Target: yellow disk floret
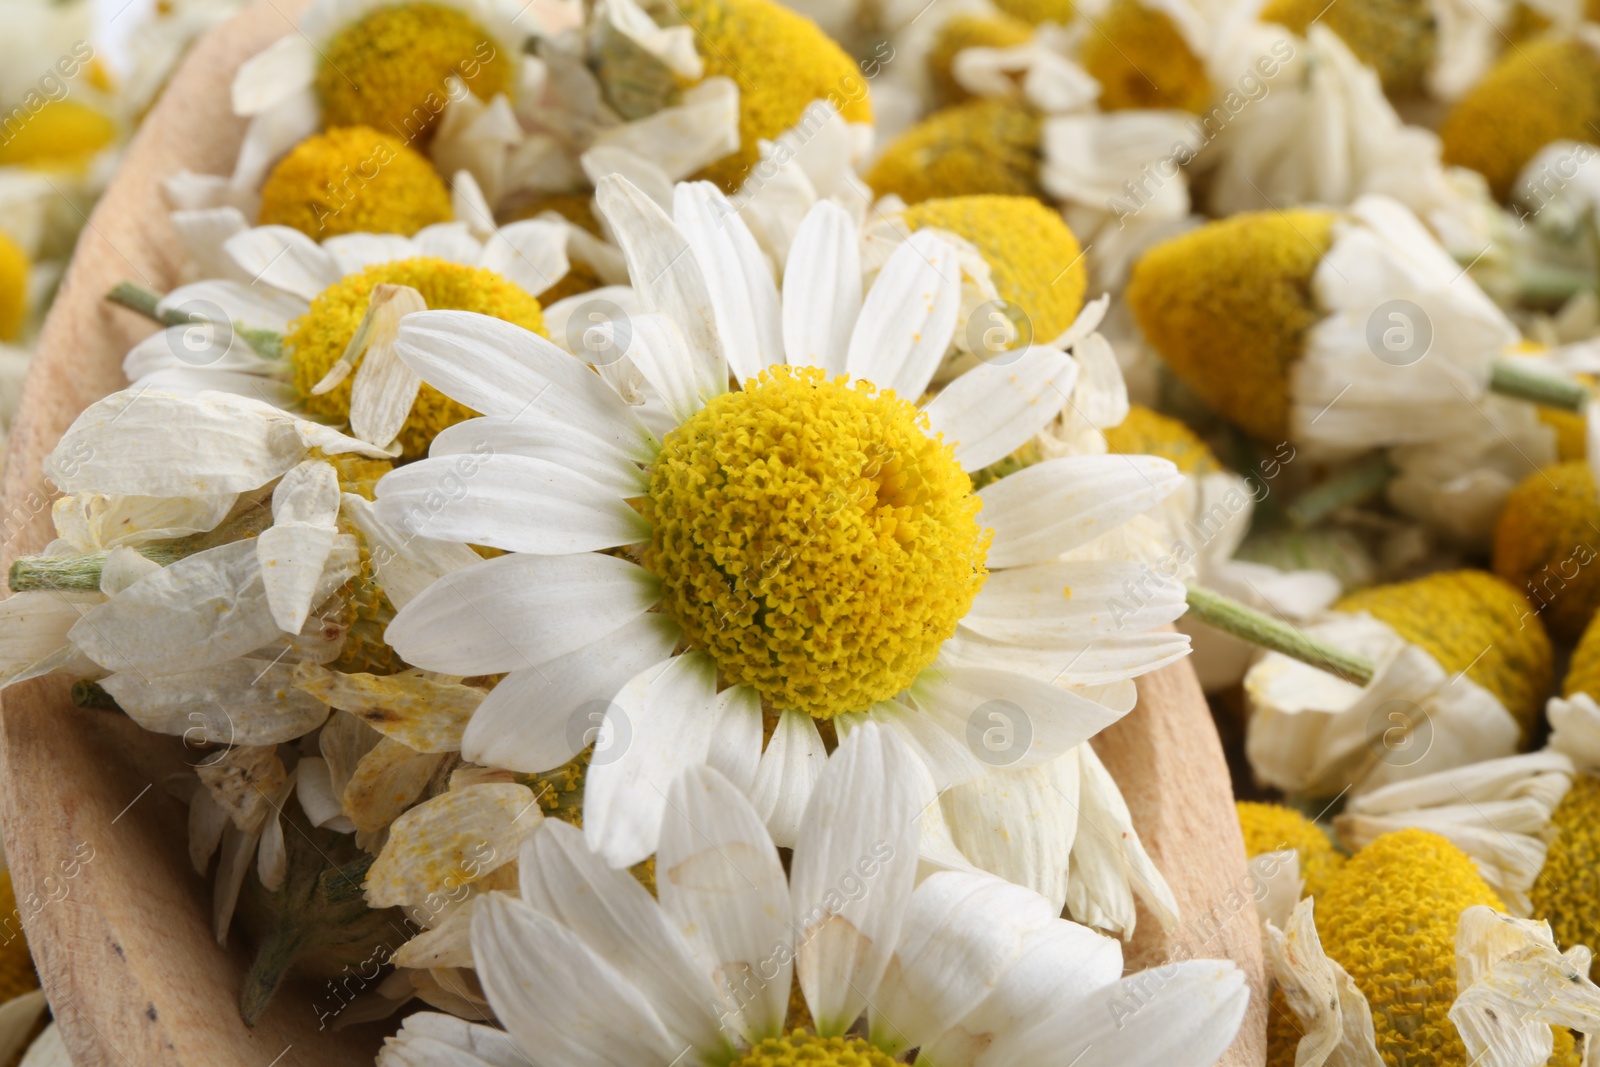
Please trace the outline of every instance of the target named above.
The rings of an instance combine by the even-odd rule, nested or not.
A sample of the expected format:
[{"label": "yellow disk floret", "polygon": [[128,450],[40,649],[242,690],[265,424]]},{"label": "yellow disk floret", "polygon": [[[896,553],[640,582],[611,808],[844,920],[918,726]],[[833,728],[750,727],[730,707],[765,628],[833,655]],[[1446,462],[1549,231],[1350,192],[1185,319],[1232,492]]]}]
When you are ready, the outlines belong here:
[{"label": "yellow disk floret", "polygon": [[0,1003],[39,988],[39,983],[23,931],[10,871],[0,868]]},{"label": "yellow disk floret", "polygon": [[975,245],[989,266],[1000,299],[1027,314],[1035,341],[1051,341],[1069,328],[1082,309],[1088,278],[1080,244],[1059,213],[1030,197],[972,196],[925,201],[908,209],[902,217],[912,230],[933,227],[951,232]]},{"label": "yellow disk floret", "polygon": [[1378,1049],[1387,1064],[1409,1067],[1461,1067],[1469,1060],[1448,1012],[1456,996],[1455,942],[1461,911],[1477,904],[1503,910],[1503,904],[1478,874],[1470,858],[1442,837],[1417,829],[1385,834],[1355,854],[1315,902],[1316,924],[1325,952],[1349,972],[1371,1007]]},{"label": "yellow disk floret", "polygon": [[870,123],[873,117],[864,79],[848,55],[808,19],[771,0],[687,0],[676,8],[697,32],[696,46],[705,64],[705,77],[725,76],[738,84],[740,148],[696,175],[717,183],[729,194],[738,189],[759,158],[759,140],[772,140],[797,125],[805,109],[815,100],[832,100],[847,123]]},{"label": "yellow disk floret", "polygon": [[1586,693],[1600,701],[1600,614],[1596,614],[1585,628],[1572,654],[1562,688],[1563,695],[1570,698],[1578,693]]},{"label": "yellow disk floret", "polygon": [[1002,100],[979,100],[936,112],[899,136],[888,146],[865,177],[877,195],[897,194],[909,205],[927,200],[988,194],[1043,198],[1038,176],[1041,127],[1039,116],[1027,108]]},{"label": "yellow disk floret", "polygon": [[[373,286],[385,283],[409,286],[419,291],[429,309],[471,311],[495,317],[542,334],[544,329],[540,303],[521,288],[492,271],[423,257],[379,264],[330,286],[313,301],[309,311],[293,323],[284,344],[294,370],[294,384],[308,414],[348,419],[353,374],[324,395],[312,395],[311,390],[341,357],[367,310]],[[445,427],[472,417],[475,413],[424,383],[400,436],[404,459],[424,456],[434,436]]]},{"label": "yellow disk floret", "polygon": [[273,168],[261,191],[260,223],[264,225],[287,225],[317,240],[348,233],[398,234],[409,237],[426,226],[452,219],[450,193],[430,162],[402,141],[364,126],[335,128],[301,142]]},{"label": "yellow disk floret", "polygon": [[815,1067],[895,1067],[895,1059],[858,1036],[821,1037],[805,1031],[796,1029],[785,1035],[766,1039],[732,1062],[732,1067],[799,1067],[806,1064]]},{"label": "yellow disk floret", "polygon": [[1430,653],[1451,676],[1464,671],[1466,677],[1496,696],[1517,721],[1525,741],[1536,723],[1553,680],[1553,652],[1550,640],[1532,607],[1517,589],[1488,573],[1471,569],[1434,573],[1419,579],[1361,590],[1337,601],[1335,611],[1367,612],[1394,629],[1402,638]]},{"label": "yellow disk floret", "polygon": [[1224,469],[1208,445],[1184,423],[1140,405],[1131,405],[1127,416],[1121,424],[1104,431],[1108,450],[1116,454],[1145,454],[1158,456],[1170,460],[1185,474],[1202,475],[1219,472]]},{"label": "yellow disk floret", "polygon": [[1330,5],[1324,0],[1269,0],[1261,14],[1262,21],[1281,24],[1303,37],[1312,22],[1319,22],[1334,31],[1358,58],[1377,73],[1386,92],[1397,97],[1421,94],[1438,49],[1438,29],[1429,0],[1344,0]]},{"label": "yellow disk floret", "polygon": [[102,112],[73,100],[50,102],[15,129],[7,129],[0,141],[0,166],[22,166],[44,170],[81,171],[95,156],[115,139],[117,131],[116,123]]},{"label": "yellow disk floret", "polygon": [[1076,16],[1076,6],[1069,0],[997,0],[996,5],[1000,10],[1031,25],[1050,22],[1063,26],[1071,25]]},{"label": "yellow disk floret", "polygon": [[1305,895],[1318,896],[1343,866],[1347,857],[1336,849],[1328,835],[1299,812],[1281,805],[1251,802],[1237,802],[1236,806],[1244,837],[1247,859],[1271,852],[1291,850],[1297,852],[1300,872],[1305,884]]},{"label": "yellow disk floret", "polygon": [[12,341],[18,337],[27,318],[28,306],[30,262],[23,250],[4,233],[0,231],[0,341]]},{"label": "yellow disk floret", "polygon": [[1552,834],[1543,868],[1530,891],[1534,917],[1548,921],[1557,944],[1563,948],[1579,944],[1590,946],[1600,943],[1600,780],[1581,772],[1553,813],[1551,823]]},{"label": "yellow disk floret", "polygon": [[1288,430],[1288,371],[1302,353],[1306,332],[1322,317],[1313,299],[1312,282],[1317,265],[1332,246],[1335,215],[1325,212],[1293,210],[1241,214],[1209,224],[1151,248],[1134,267],[1125,295],[1143,333],[1177,377],[1217,411],[1259,439],[1275,442],[1284,440]]},{"label": "yellow disk floret", "polygon": [[1493,570],[1524,593],[1535,606],[1552,635],[1563,642],[1576,641],[1600,606],[1600,501],[1587,463],[1570,462],[1552,465],[1526,478],[1507,497],[1493,535]]},{"label": "yellow disk floret", "polygon": [[1032,38],[1033,30],[1028,23],[1005,14],[980,14],[966,13],[952,16],[942,24],[928,55],[928,65],[933,87],[933,107],[941,108],[960,103],[970,98],[971,94],[956,81],[952,70],[956,55],[967,49],[977,47],[1004,49],[1022,45]]},{"label": "yellow disk floret", "polygon": [[459,8],[426,2],[381,6],[339,31],[322,49],[322,61],[314,81],[326,126],[369,126],[414,144],[430,137],[449,99],[446,79],[455,76],[475,95],[484,100],[512,89],[518,56],[505,54],[505,47]]},{"label": "yellow disk floret", "polygon": [[1205,110],[1211,99],[1211,90],[1204,63],[1191,49],[1169,15],[1144,5],[1140,0],[1113,0],[1103,15],[1097,18],[1083,45],[1080,63],[1102,85],[1099,106],[1106,111],[1129,109],[1178,109],[1198,113]]},{"label": "yellow disk floret", "polygon": [[720,396],[668,435],[653,469],[643,512],[654,528],[644,563],[661,581],[663,607],[682,627],[692,647],[707,651],[728,683],[752,685],[773,707],[799,710],[823,719],[864,708],[902,692],[933,659],[983,585],[989,532],[976,521],[980,503],[948,444],[930,435],[925,416],[904,400],[861,381],[829,380],[820,369],[777,366],[741,390]]},{"label": "yellow disk floret", "polygon": [[1600,120],[1600,59],[1587,44],[1571,38],[1539,40],[1506,50],[1486,75],[1456,103],[1440,127],[1444,163],[1472,168],[1484,175],[1496,196],[1507,199],[1522,168],[1543,146],[1557,140],[1593,141],[1593,124]]}]

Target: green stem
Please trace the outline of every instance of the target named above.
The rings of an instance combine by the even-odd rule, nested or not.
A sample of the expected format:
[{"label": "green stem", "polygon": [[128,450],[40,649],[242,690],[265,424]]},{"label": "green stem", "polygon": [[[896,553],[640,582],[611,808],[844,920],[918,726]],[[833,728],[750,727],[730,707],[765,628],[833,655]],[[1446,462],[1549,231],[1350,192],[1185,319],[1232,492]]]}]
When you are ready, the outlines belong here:
[{"label": "green stem", "polygon": [[1366,658],[1325,644],[1311,637],[1298,628],[1212,591],[1189,585],[1187,595],[1189,614],[1206,624],[1257,646],[1289,656],[1309,665],[1333,673],[1354,684],[1365,686],[1372,680],[1376,666]]},{"label": "green stem", "polygon": [[[82,556],[19,556],[13,563],[8,576],[10,589],[14,592],[35,591],[98,591],[108,553],[103,552]],[[146,557],[165,567],[180,557],[181,553],[169,548],[147,547],[139,551]]]},{"label": "green stem", "polygon": [[1285,510],[1286,519],[1297,529],[1308,529],[1348,505],[1358,503],[1387,484],[1396,472],[1383,453],[1377,452],[1359,460],[1332,477],[1298,496]]},{"label": "green stem", "polygon": [[1522,361],[1503,359],[1494,361],[1491,373],[1490,388],[1493,392],[1529,401],[1539,405],[1575,412],[1582,412],[1593,395],[1585,385],[1526,365]]},{"label": "green stem", "polygon": [[1526,302],[1542,305],[1559,305],[1577,293],[1595,289],[1597,281],[1596,276],[1591,272],[1551,266],[1527,266],[1518,271],[1518,293]]},{"label": "green stem", "polygon": [[[161,310],[159,304],[163,297],[155,291],[128,281],[122,281],[112,288],[104,298],[109,302],[133,311],[167,327],[210,323],[205,317],[172,308]],[[248,327],[238,324],[228,324],[262,358],[275,359],[282,357],[282,336],[275,331]]]}]

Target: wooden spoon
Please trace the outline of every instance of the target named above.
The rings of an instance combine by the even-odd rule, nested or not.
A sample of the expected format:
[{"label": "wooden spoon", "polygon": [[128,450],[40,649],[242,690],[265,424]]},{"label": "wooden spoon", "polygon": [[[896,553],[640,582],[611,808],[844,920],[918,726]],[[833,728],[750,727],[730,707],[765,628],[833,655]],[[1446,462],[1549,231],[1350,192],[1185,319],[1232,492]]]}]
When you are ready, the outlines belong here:
[{"label": "wooden spoon", "polygon": [[[68,1049],[77,1067],[345,1066],[369,1062],[388,1024],[339,1033],[319,1028],[319,990],[285,988],[253,1031],[238,1018],[239,993],[248,960],[241,946],[220,949],[211,936],[210,884],[194,873],[187,856],[186,808],[169,797],[164,782],[190,762],[179,739],[144,732],[124,717],[74,708],[63,680],[42,679],[6,690],[0,702],[0,818],[24,928]],[[0,568],[51,540],[50,488],[40,463],[83,407],[126,384],[119,367],[128,349],[153,331],[152,325],[101,300],[111,286],[127,278],[164,292],[175,284],[182,255],[160,191],[160,181],[181,169],[222,174],[231,170],[245,124],[231,113],[229,85],[240,62],[288,32],[306,0],[265,0],[212,31],[194,48],[131,146],[121,169],[88,223],[43,331],[12,436],[0,505]],[[1232,958],[1246,971],[1254,994],[1245,1028],[1223,1062],[1231,1067],[1261,1067],[1265,1059],[1265,1013],[1260,946],[1253,912],[1220,913],[1247,875],[1224,759],[1203,697],[1186,662],[1143,679],[1139,708],[1095,744],[1125,791],[1137,824],[1193,924],[1165,937],[1147,914],[1129,951],[1130,965],[1145,966],[1183,952]]]}]

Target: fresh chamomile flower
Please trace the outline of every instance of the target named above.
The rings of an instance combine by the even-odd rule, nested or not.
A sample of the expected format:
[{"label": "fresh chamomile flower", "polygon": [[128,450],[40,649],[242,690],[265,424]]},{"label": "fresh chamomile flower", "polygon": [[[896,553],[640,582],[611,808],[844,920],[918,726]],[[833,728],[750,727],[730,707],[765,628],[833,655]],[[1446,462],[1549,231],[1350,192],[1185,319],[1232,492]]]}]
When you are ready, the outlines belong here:
[{"label": "fresh chamomile flower", "polygon": [[1254,859],[1272,852],[1292,851],[1296,854],[1298,873],[1303,880],[1302,896],[1319,895],[1344,866],[1347,856],[1336,847],[1329,833],[1295,809],[1277,804],[1239,801],[1236,805],[1244,840],[1247,859]]},{"label": "fresh chamomile flower", "polygon": [[1377,669],[1365,687],[1274,652],[1266,655],[1245,675],[1244,685],[1251,711],[1245,749],[1257,778],[1290,793],[1331,797],[1348,788],[1356,797],[1389,783],[1513,753],[1530,742],[1552,674],[1552,649],[1536,613],[1517,589],[1485,572],[1461,570],[1364,590],[1342,598],[1325,617],[1304,627],[1305,632],[1336,647],[1367,656]]},{"label": "fresh chamomile flower", "polygon": [[1595,522],[1600,519],[1600,499],[1589,464],[1576,461],[1550,465],[1528,476],[1506,498],[1493,532],[1493,571],[1520,590],[1532,601],[1552,635],[1565,642],[1576,641],[1600,607],[1600,578],[1593,573]]},{"label": "fresh chamomile flower", "polygon": [[[728,201],[708,183],[678,186],[671,218],[622,177],[601,180],[598,201],[625,252],[643,312],[628,319],[627,381],[643,402],[630,407],[611,382],[535,334],[483,316],[437,311],[407,317],[399,337],[401,359],[442,393],[484,414],[437,437],[430,457],[390,474],[379,486],[379,515],[420,535],[505,549],[508,554],[451,577],[401,611],[386,636],[406,662],[459,675],[510,672],[471,719],[462,753],[482,765],[536,773],[566,764],[600,722],[623,751],[588,768],[584,800],[585,837],[615,865],[631,865],[652,852],[666,783],[683,768],[711,761],[749,788],[780,840],[792,840],[824,745],[819,729],[876,721],[913,742],[938,787],[978,778],[994,766],[1030,767],[1063,755],[1132,708],[1132,678],[1184,653],[1188,639],[1151,630],[1182,613],[1182,586],[1158,580],[1144,605],[1117,627],[1104,611],[1107,595],[1140,570],[1133,561],[1062,561],[1161,500],[1179,481],[1170,463],[1147,457],[1070,456],[1035,465],[974,493],[969,475],[1016,450],[1062,410],[1078,376],[1073,335],[1024,348],[1014,362],[981,364],[917,407],[952,342],[962,289],[957,251],[934,231],[916,231],[890,256],[863,297],[857,229],[843,210],[824,200],[807,213],[778,287]],[[779,717],[763,753],[763,708]],[[474,475],[451,473],[469,456]],[[441,497],[442,478],[463,485]]]},{"label": "fresh chamomile flower", "polygon": [[[450,191],[428,160],[403,141],[365,126],[332,128],[303,140],[272,168],[262,188],[258,220],[261,225],[285,225],[318,240],[349,233],[392,234],[410,237],[426,226],[451,221],[453,214]],[[364,165],[371,173],[370,179],[358,169]]]},{"label": "fresh chamomile flower", "polygon": [[[476,233],[464,222],[428,225],[409,239],[398,235],[347,234],[319,243],[283,225],[248,228],[231,208],[174,214],[203,278],[166,294],[156,309],[185,311],[213,325],[175,325],[137,345],[124,360],[124,371],[135,386],[182,392],[216,390],[233,392],[316,417],[349,422],[355,435],[385,448],[397,439],[405,459],[422,456],[436,433],[472,414],[401,370],[399,379],[390,379],[389,346],[375,343],[370,327],[375,293],[407,290],[407,299],[433,309],[471,310],[541,332],[547,323],[538,297],[566,275],[571,228],[562,223],[531,219]],[[608,267],[620,281],[621,264]]]},{"label": "fresh chamomile flower", "polygon": [[1515,327],[1403,206],[1387,198],[1369,195],[1342,212],[1300,209],[1242,214],[1204,226],[1150,249],[1134,267],[1126,296],[1141,329],[1177,377],[1222,415],[1265,443],[1288,441],[1323,455],[1346,456],[1374,447],[1432,442],[1456,433],[1483,433],[1479,401],[1487,395],[1493,363],[1519,340]]},{"label": "fresh chamomile flower", "polygon": [[[1185,475],[1185,484],[1151,512],[1162,521],[1164,554],[1155,564],[1171,577],[1203,586],[1276,617],[1302,623],[1320,613],[1340,595],[1341,583],[1332,575],[1317,569],[1282,570],[1273,566],[1234,558],[1249,529],[1262,484],[1225,469],[1203,440],[1180,421],[1133,404],[1122,423],[1104,432],[1111,453],[1154,455],[1171,460]],[[1194,641],[1194,665],[1204,690],[1214,693],[1237,685],[1256,655],[1257,647],[1185,615],[1176,625]]]},{"label": "fresh chamomile flower", "polygon": [[1321,894],[1297,904],[1286,931],[1269,922],[1266,932],[1270,972],[1305,1037],[1294,1042],[1292,1028],[1276,1027],[1269,1033],[1269,1064],[1304,1062],[1314,1051],[1344,1063],[1430,1066],[1470,1063],[1507,1067],[1578,1066],[1584,1059],[1572,1032],[1600,1032],[1600,991],[1586,977],[1591,953],[1582,945],[1560,952],[1548,925],[1504,914],[1494,890],[1477,874],[1470,859],[1441,836],[1409,828],[1381,836],[1355,854]]},{"label": "fresh chamomile flower", "polygon": [[379,1054],[378,1067],[520,1062],[526,1056],[560,1067],[598,1062],[645,1066],[677,1060],[743,1067],[803,1063],[884,1067],[911,1060],[924,1065],[1054,1064],[1181,1067],[1209,1065],[1232,1041],[1249,999],[1241,977],[1228,961],[1190,960],[1124,978],[1120,945],[1056,915],[1044,898],[989,875],[940,871],[917,882],[918,757],[896,737],[870,723],[845,740],[819,773],[787,868],[759,813],[739,786],[711,767],[690,767],[667,785],[657,860],[657,899],[587,846],[582,833],[556,820],[543,820],[521,847],[519,894],[488,894],[471,919],[471,944],[478,980],[503,1030],[437,1014],[413,1014]]},{"label": "fresh chamomile flower", "polygon": [[1516,179],[1540,149],[1555,141],[1593,141],[1593,123],[1600,119],[1600,59],[1594,27],[1580,27],[1576,32],[1528,42],[1507,50],[1495,65],[1454,105],[1439,127],[1444,161],[1476,170],[1486,178],[1493,193],[1504,201],[1512,195]]}]

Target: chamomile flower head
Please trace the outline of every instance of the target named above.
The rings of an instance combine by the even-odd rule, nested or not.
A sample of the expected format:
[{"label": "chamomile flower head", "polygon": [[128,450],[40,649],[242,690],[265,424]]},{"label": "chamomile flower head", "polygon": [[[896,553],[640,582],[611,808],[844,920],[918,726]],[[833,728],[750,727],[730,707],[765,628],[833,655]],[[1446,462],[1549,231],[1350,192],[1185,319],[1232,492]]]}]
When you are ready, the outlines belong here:
[{"label": "chamomile flower head", "polygon": [[917,883],[918,758],[897,739],[869,724],[849,737],[819,771],[817,789],[788,866],[741,788],[712,768],[689,768],[669,786],[659,838],[657,899],[584,845],[582,833],[559,821],[544,820],[520,847],[520,894],[492,893],[478,901],[471,916],[471,951],[488,1009],[505,1031],[434,1013],[412,1015],[379,1055],[379,1067],[473,1059],[507,1063],[560,1048],[570,1062],[652,1063],[677,1057],[749,1067],[801,1064],[884,1067],[910,1060],[967,1067],[989,1057],[1022,1067],[1076,1057],[1081,1067],[1202,1067],[1226,1049],[1242,1018],[1248,994],[1232,964],[1208,960],[1181,961],[1162,971],[1160,987],[1134,1001],[1126,997],[1155,974],[1123,976],[1118,943],[1056,916],[1043,897],[988,875],[943,870]]},{"label": "chamomile flower head", "polygon": [[1076,5],[1069,0],[998,0],[995,6],[1008,15],[1032,25],[1037,25],[1048,22],[1063,26],[1071,24],[1077,15]]},{"label": "chamomile flower head", "polygon": [[29,281],[31,265],[27,253],[10,237],[0,230],[0,341],[13,341],[18,338],[27,319],[29,310]]},{"label": "chamomile flower head", "polygon": [[[1480,401],[1488,395],[1490,366],[1518,339],[1516,329],[1404,206],[1386,197],[1368,195],[1341,213],[1306,210],[1247,213],[1207,224],[1149,249],[1134,267],[1126,294],[1142,333],[1180,379],[1221,414],[1263,442],[1289,441],[1333,455],[1349,455],[1365,448],[1441,441],[1481,427]],[[1396,323],[1384,315],[1398,308],[1404,312],[1391,332],[1381,333],[1371,325]]]},{"label": "chamomile flower head", "polygon": [[259,224],[289,226],[317,240],[348,233],[392,233],[408,237],[427,226],[452,220],[451,196],[442,179],[424,157],[403,141],[366,126],[335,127],[302,141],[274,166],[262,187]]},{"label": "chamomile flower head", "polygon": [[883,152],[865,176],[876,195],[896,195],[912,206],[925,200],[987,195],[1042,198],[1039,176],[1042,119],[1030,109],[1010,101],[984,99],[941,110],[900,135]]},{"label": "chamomile flower head", "polygon": [[1573,650],[1562,684],[1562,696],[1570,698],[1582,692],[1600,699],[1600,626],[1596,622],[1597,614],[1583,630]]},{"label": "chamomile flower head", "polygon": [[118,127],[112,118],[97,108],[72,99],[49,102],[5,139],[0,146],[0,166],[21,166],[38,170],[80,173],[87,169],[92,160],[117,139]]},{"label": "chamomile flower head", "polygon": [[1579,773],[1548,819],[1545,836],[1548,841],[1542,866],[1529,892],[1532,916],[1548,922],[1559,945],[1590,945],[1600,942],[1600,839],[1596,839],[1600,821],[1600,779],[1589,773]]},{"label": "chamomile flower head", "polygon": [[1303,37],[1315,19],[1336,33],[1359,59],[1377,73],[1386,92],[1397,97],[1414,96],[1425,91],[1427,77],[1434,64],[1439,46],[1439,29],[1433,0],[1362,0],[1323,11],[1309,0],[1272,0],[1261,10],[1261,20],[1281,24]]},{"label": "chamomile flower head", "polygon": [[1493,568],[1496,574],[1523,592],[1537,607],[1551,633],[1559,640],[1576,642],[1600,607],[1600,580],[1589,565],[1593,558],[1593,524],[1600,515],[1600,498],[1587,462],[1576,461],[1551,465],[1527,477],[1508,496],[1493,533]]},{"label": "chamomile flower head", "polygon": [[1198,113],[1205,110],[1213,94],[1203,57],[1194,51],[1191,42],[1166,9],[1137,0],[1112,0],[1103,13],[1093,19],[1094,31],[1086,35],[1081,56],[1083,67],[1101,84],[1100,106],[1107,111],[1130,109],[1174,109]]},{"label": "chamomile flower head", "polygon": [[1285,790],[1330,796],[1351,785],[1356,796],[1392,782],[1511,754],[1530,741],[1551,676],[1552,648],[1535,611],[1517,589],[1484,572],[1449,571],[1351,594],[1306,628],[1307,633],[1372,659],[1377,671],[1365,687],[1271,653],[1249,670],[1244,684],[1252,709],[1246,750],[1257,776]]},{"label": "chamomile flower head", "polygon": [[1045,341],[1066,333],[1083,309],[1088,277],[1080,243],[1059,213],[1030,197],[980,195],[928,200],[911,205],[899,216],[912,231],[929,228],[950,232],[975,246],[986,261],[999,299],[1026,314],[1032,336]]},{"label": "chamomile flower head", "polygon": [[1304,894],[1314,896],[1321,893],[1342,868],[1347,858],[1334,844],[1328,833],[1295,809],[1277,804],[1240,801],[1236,805],[1244,837],[1247,859],[1273,852],[1291,850],[1297,854],[1299,872],[1304,881]]},{"label": "chamomile flower head", "polygon": [[175,218],[206,278],[168,293],[161,306],[182,308],[213,325],[169,328],[136,346],[124,361],[124,371],[136,385],[179,391],[226,390],[352,425],[357,435],[382,436],[380,448],[395,444],[406,459],[424,455],[434,435],[472,414],[412,378],[391,389],[372,388],[389,370],[393,333],[374,329],[379,315],[397,319],[403,304],[387,305],[404,290],[406,299],[427,308],[472,310],[539,331],[545,328],[540,296],[567,274],[570,227],[561,221],[527,220],[476,233],[464,222],[431,224],[409,238],[398,235],[346,234],[318,242],[284,225],[246,228],[238,214],[223,210],[176,213]]},{"label": "chamomile flower head", "polygon": [[1033,36],[1032,26],[1022,19],[1000,12],[966,12],[954,14],[940,26],[927,58],[932,85],[932,103],[935,108],[949,107],[965,102],[973,95],[958,79],[954,70],[957,55],[968,48],[1006,49],[1026,44]]},{"label": "chamomile flower head", "polygon": [[[428,458],[400,469],[379,483],[378,513],[426,538],[459,539],[508,551],[403,607],[387,636],[406,661],[467,676],[510,671],[469,724],[464,753],[480,764],[531,773],[566,764],[583,744],[566,726],[591,710],[633,739],[615,759],[592,762],[585,780],[584,834],[614,865],[632,865],[653,851],[666,776],[725,751],[738,781],[771,780],[763,817],[788,841],[811,782],[779,776],[823,749],[821,723],[843,736],[869,720],[914,740],[935,783],[967,783],[994,767],[968,745],[966,719],[988,700],[1008,700],[1031,718],[1024,767],[1064,756],[1132,695],[1123,682],[1186,648],[1186,638],[1109,637],[1062,674],[1088,629],[1114,631],[1097,589],[1134,562],[1060,558],[1144,511],[1178,484],[1170,463],[1145,457],[1062,456],[973,491],[969,474],[1013,452],[1057,417],[1078,378],[1077,335],[1029,346],[1014,365],[979,364],[919,407],[957,328],[962,278],[957,251],[933,229],[911,233],[879,269],[863,297],[858,231],[844,210],[824,201],[805,215],[778,289],[742,222],[710,182],[678,186],[671,218],[627,180],[601,180],[597,199],[627,256],[644,311],[628,318],[627,364],[591,369],[536,335],[486,316],[428,311],[405,319],[397,352],[424,380],[483,416],[443,432]],[[1166,582],[1129,631],[1181,613],[1181,586]],[[450,501],[437,488],[468,453],[475,471]],[[1092,534],[1068,490],[1094,479]],[[1008,620],[1022,604],[1032,605],[1026,631]],[[779,718],[763,751],[763,708]]]},{"label": "chamomile flower head", "polygon": [[1600,58],[1586,31],[1574,36],[1560,36],[1537,40],[1506,50],[1497,63],[1454,105],[1439,128],[1445,163],[1467,167],[1483,175],[1497,198],[1508,199],[1524,166],[1548,143],[1565,140],[1587,142],[1593,139],[1592,124],[1600,118]]}]

